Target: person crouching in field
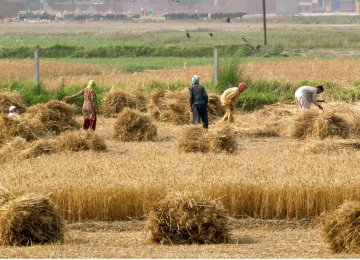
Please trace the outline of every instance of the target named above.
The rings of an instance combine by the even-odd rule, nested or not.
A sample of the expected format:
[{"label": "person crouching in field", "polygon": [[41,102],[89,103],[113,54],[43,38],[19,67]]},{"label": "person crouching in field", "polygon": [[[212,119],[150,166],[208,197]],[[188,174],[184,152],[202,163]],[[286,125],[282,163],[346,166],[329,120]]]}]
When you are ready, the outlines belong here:
[{"label": "person crouching in field", "polygon": [[200,79],[198,75],[194,75],[192,78],[192,84],[189,88],[189,97],[190,105],[193,116],[193,122],[195,125],[199,124],[200,118],[201,120],[204,128],[207,129],[208,127],[208,114],[207,110],[208,104],[208,97],[207,93],[205,89],[202,85],[199,84]]},{"label": "person crouching in field", "polygon": [[17,111],[17,107],[13,105],[12,104],[9,108],[9,110],[8,117],[11,118],[19,120],[20,118],[20,116]]},{"label": "person crouching in field", "polygon": [[89,129],[95,130],[96,126],[97,115],[96,100],[96,94],[94,89],[95,85],[95,81],[91,80],[90,80],[86,88],[84,88],[79,92],[71,96],[68,96],[63,99],[64,102],[66,102],[70,99],[83,95],[84,95],[84,100],[82,109],[83,117],[84,115],[83,129]]},{"label": "person crouching in field", "polygon": [[240,95],[247,87],[246,83],[244,82],[240,82],[242,83],[239,83],[238,87],[233,87],[228,89],[224,91],[220,98],[221,103],[224,108],[225,106],[226,112],[222,120],[224,122],[231,123],[235,122],[233,114],[235,112],[236,104]]},{"label": "person crouching in field", "polygon": [[320,85],[316,87],[306,86],[302,86],[296,90],[295,94],[295,98],[301,110],[303,111],[307,110],[311,108],[311,103],[315,104],[319,109],[323,110],[323,107],[318,103],[321,102],[326,102],[323,100],[317,100],[317,94],[321,94],[324,90],[324,86]]}]

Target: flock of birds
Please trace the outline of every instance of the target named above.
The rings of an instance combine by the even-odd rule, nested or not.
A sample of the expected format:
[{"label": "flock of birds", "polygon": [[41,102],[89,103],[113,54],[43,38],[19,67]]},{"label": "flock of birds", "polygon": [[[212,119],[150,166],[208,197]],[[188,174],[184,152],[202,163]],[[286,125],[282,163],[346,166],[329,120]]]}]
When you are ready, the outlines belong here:
[{"label": "flock of birds", "polygon": [[[186,36],[189,40],[191,37],[191,36],[189,32],[186,32]],[[231,18],[229,17],[227,17],[226,20],[227,23],[230,23],[231,22]],[[242,40],[246,43],[248,43],[248,40],[244,37],[242,37]],[[212,37],[214,37],[214,33],[210,32],[209,31],[209,36]],[[180,0],[171,0],[178,3],[180,3]],[[260,46],[257,46],[257,50],[259,47]]]}]

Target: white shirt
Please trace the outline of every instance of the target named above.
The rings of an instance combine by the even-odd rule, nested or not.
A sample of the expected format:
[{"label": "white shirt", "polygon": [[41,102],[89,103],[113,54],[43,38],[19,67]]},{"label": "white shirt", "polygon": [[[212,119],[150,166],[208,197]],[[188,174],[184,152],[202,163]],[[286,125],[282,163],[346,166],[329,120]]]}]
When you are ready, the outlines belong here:
[{"label": "white shirt", "polygon": [[298,88],[295,93],[295,98],[299,100],[300,97],[306,98],[307,101],[316,105],[319,105],[317,101],[317,88],[309,86],[303,86],[299,88]]},{"label": "white shirt", "polygon": [[10,112],[8,115],[9,118],[18,119],[20,119],[20,115],[18,113],[14,112]]}]

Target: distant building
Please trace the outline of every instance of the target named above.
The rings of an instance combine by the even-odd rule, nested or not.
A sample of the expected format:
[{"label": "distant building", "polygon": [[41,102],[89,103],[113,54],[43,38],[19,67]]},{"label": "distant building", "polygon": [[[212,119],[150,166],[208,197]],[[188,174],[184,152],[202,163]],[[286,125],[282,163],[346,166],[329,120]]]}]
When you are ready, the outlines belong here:
[{"label": "distant building", "polygon": [[[243,12],[249,14],[262,14],[262,1],[246,0],[199,0],[187,1],[181,0],[177,1],[169,0],[0,0],[0,15],[7,17],[15,17],[19,11],[26,11],[43,10],[50,9],[56,11],[79,11],[94,10],[94,12],[115,12],[141,15],[141,10],[143,10],[142,15],[146,17],[149,13],[160,16],[168,13],[186,13],[190,14],[205,13],[226,13]],[[302,13],[344,12],[360,12],[360,3],[355,0],[266,0],[266,10],[268,14],[289,15],[294,15]]]}]

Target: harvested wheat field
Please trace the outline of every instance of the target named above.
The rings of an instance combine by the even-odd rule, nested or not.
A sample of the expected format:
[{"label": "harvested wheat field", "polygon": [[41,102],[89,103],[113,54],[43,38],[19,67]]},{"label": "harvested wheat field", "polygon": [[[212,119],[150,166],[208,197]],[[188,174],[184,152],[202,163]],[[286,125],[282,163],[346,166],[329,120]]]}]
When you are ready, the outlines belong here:
[{"label": "harvested wheat field", "polygon": [[[223,126],[219,121],[209,125],[209,133],[217,133],[221,136],[229,136],[237,149],[230,153],[220,150],[213,152],[183,152],[178,150],[177,139],[188,126],[153,120],[157,130],[156,140],[141,142],[119,142],[113,139],[112,127],[117,119],[99,116],[96,133],[104,142],[108,149],[100,152],[95,150],[75,151],[68,150],[28,157],[16,156],[16,151],[7,152],[13,157],[3,162],[0,172],[2,185],[17,196],[36,190],[42,196],[49,195],[52,201],[58,206],[66,224],[64,244],[45,245],[23,248],[2,246],[0,253],[1,257],[56,257],[60,258],[95,257],[179,258],[184,257],[217,258],[268,258],[283,257],[288,258],[359,257],[352,252],[334,253],[317,225],[316,219],[325,211],[334,210],[346,200],[360,200],[358,170],[360,155],[358,116],[358,103],[326,103],[325,108],[329,113],[335,113],[345,119],[347,135],[324,136],[312,135],[300,139],[293,136],[293,130],[300,113],[295,103],[270,105],[251,113],[237,111],[235,117],[236,122],[226,133],[220,133]],[[205,196],[221,202],[228,215],[231,226],[230,239],[220,244],[163,246],[152,242],[145,230],[145,223],[153,205],[171,192],[181,192],[185,191],[202,192]],[[317,118],[324,118],[324,114],[313,108],[313,112]],[[24,141],[19,140],[14,145],[22,146]],[[76,121],[81,124],[82,117],[77,116]]]},{"label": "harvested wheat field", "polygon": [[[43,133],[45,127],[38,127],[31,119],[48,126],[45,131],[61,133],[58,122],[46,120],[48,114],[37,114],[34,107],[26,113],[35,115],[22,125],[2,117],[0,160],[1,184],[10,192],[4,201],[33,192],[42,197],[48,196],[59,209],[59,213],[65,221],[64,242],[26,247],[0,246],[0,257],[25,258],[277,258],[358,258],[357,241],[351,244],[354,248],[335,252],[317,221],[323,213],[338,209],[344,201],[360,201],[359,185],[360,137],[359,103],[336,102],[328,99],[324,105],[325,113],[313,108],[309,115],[302,115],[294,101],[266,106],[254,112],[235,112],[235,124],[227,128],[219,121],[223,111],[218,110],[214,102],[214,114],[208,131],[190,126],[189,108],[185,106],[186,96],[183,92],[165,103],[160,103],[161,97],[173,95],[159,90],[149,97],[148,107],[134,116],[147,119],[140,127],[117,123],[115,116],[123,107],[99,115],[95,135],[76,130],[55,136]],[[205,240],[204,244],[178,245],[163,238],[157,241],[168,241],[167,245],[160,245],[150,239],[145,227],[152,209],[171,193],[189,192],[198,192],[222,205],[227,215],[219,214],[221,220],[228,220],[230,226],[215,223],[215,228],[230,229],[225,238],[217,245],[218,240]],[[63,83],[67,85],[88,81],[90,77],[105,86],[124,84],[128,89],[147,86],[152,81],[188,83],[195,68],[130,73],[93,66],[63,62],[43,61],[42,76],[46,87],[54,88]],[[263,78],[284,80],[284,74],[297,83],[298,72],[309,65],[305,62],[284,62],[283,66],[275,66],[270,62],[246,65],[245,72],[254,80]],[[331,81],[347,86],[357,79],[359,61],[330,61],[336,71]],[[30,78],[33,64],[29,61],[0,61],[0,70],[9,74],[2,79]],[[122,127],[121,136],[147,134],[145,127],[150,121],[152,138],[133,141],[125,138],[120,142],[113,137],[119,133],[114,124]],[[201,223],[213,219],[206,217],[197,222],[185,221],[180,217],[186,233],[190,227],[202,227]],[[202,67],[200,76],[204,82],[211,79],[211,67]],[[67,117],[75,130],[82,124],[82,116]],[[107,100],[110,108],[124,99],[115,95]],[[326,74],[313,75],[309,72],[309,79],[329,79]],[[313,61],[318,66],[331,68],[327,61]],[[187,198],[184,204],[194,206],[192,198]],[[287,72],[279,71],[279,67],[287,67]],[[213,206],[201,203],[201,209]]]}]

